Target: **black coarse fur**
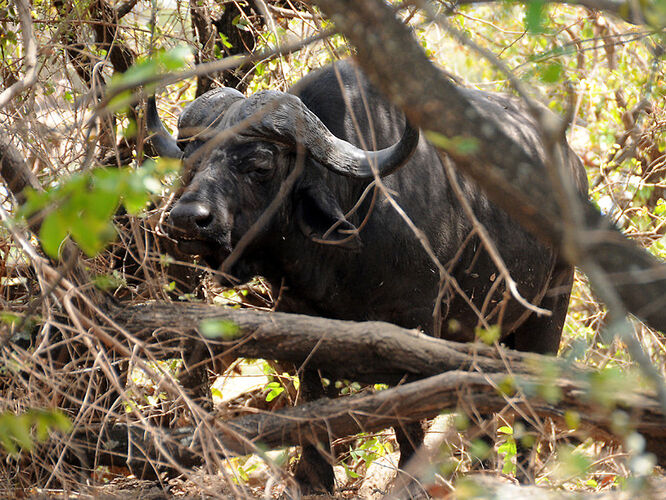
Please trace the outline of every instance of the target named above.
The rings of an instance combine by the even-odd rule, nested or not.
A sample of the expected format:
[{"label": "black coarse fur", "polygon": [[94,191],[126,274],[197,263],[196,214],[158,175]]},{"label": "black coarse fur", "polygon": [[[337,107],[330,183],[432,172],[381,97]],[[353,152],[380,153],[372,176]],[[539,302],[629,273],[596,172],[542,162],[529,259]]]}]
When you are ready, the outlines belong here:
[{"label": "black coarse fur", "polygon": [[[418,238],[383,194],[367,196],[356,212],[345,220],[344,215],[355,205],[371,180],[353,179],[332,173],[306,153],[304,171],[274,217],[253,240],[231,272],[243,280],[262,274],[280,297],[279,310],[350,320],[382,320],[459,341],[472,341],[480,319],[470,306],[449,284],[444,295],[441,324],[435,324],[433,313],[440,288],[440,274]],[[382,180],[408,217],[424,233],[437,257],[490,325],[501,321],[502,339],[513,348],[540,353],[557,353],[573,279],[573,269],[552,249],[545,247],[487,199],[472,181],[457,176],[466,199],[497,247],[523,298],[552,312],[552,316],[537,316],[506,295],[503,284],[498,284],[499,274],[449,184],[440,155],[423,137],[406,165]],[[280,127],[258,138],[256,133],[243,133],[215,148],[201,163],[200,170],[171,214],[172,234],[183,241],[183,249],[204,255],[212,266],[218,266],[275,196],[280,185],[298,161],[296,148],[279,138]],[[405,117],[382,97],[351,62],[343,61],[312,73],[299,83],[294,92],[335,136],[365,149],[376,150],[396,144],[405,128]],[[543,158],[543,150],[534,121],[512,97],[465,89],[464,95],[530,154]],[[565,144],[571,174],[583,196],[587,189],[585,174],[577,156]],[[219,123],[236,124],[245,101],[235,100]],[[284,136],[295,135],[294,129],[284,132]],[[361,228],[357,235],[348,236],[356,228]]]}]

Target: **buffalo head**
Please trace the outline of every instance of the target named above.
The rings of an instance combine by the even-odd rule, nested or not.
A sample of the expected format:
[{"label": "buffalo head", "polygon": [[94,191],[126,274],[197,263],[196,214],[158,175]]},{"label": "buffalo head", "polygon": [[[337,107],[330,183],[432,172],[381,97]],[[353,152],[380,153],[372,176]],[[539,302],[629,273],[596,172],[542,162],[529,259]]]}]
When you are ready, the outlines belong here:
[{"label": "buffalo head", "polygon": [[[149,101],[148,118],[153,144],[161,156],[183,158],[193,164],[195,172],[183,195],[172,209],[168,220],[169,234],[179,241],[179,248],[186,253],[202,255],[212,267],[218,267],[242,237],[276,197],[289,173],[293,171],[299,160],[303,162],[304,172],[289,193],[282,193],[283,200],[278,221],[264,227],[275,238],[283,239],[295,226],[305,236],[319,242],[332,226],[337,225],[326,237],[330,240],[348,240],[349,231],[355,229],[346,219],[334,193],[318,180],[325,168],[336,175],[359,179],[388,175],[406,163],[419,143],[419,132],[407,125],[400,141],[389,147],[378,151],[366,151],[334,136],[319,119],[294,95],[273,91],[260,92],[246,99],[232,89],[216,89],[201,96],[188,106],[179,120],[178,141],[169,136],[160,121],[153,98]],[[234,269],[234,275],[246,279],[258,269]]]}]

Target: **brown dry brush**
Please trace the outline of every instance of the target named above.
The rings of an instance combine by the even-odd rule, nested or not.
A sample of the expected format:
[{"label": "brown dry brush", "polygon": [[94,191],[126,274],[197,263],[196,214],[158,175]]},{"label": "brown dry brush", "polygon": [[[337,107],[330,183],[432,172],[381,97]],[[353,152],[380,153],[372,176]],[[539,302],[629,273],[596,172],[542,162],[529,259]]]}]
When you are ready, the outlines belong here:
[{"label": "brown dry brush", "polygon": [[[45,259],[29,233],[17,228],[3,232],[0,289],[3,310],[13,312],[19,320],[2,325],[1,411],[19,414],[33,408],[58,409],[64,412],[77,430],[95,430],[106,423],[135,421],[150,427],[175,424],[181,419],[200,421],[206,414],[204,410],[184,411],[191,399],[173,377],[161,383],[169,387],[170,401],[161,408],[145,404],[144,388],[136,388],[130,376],[134,367],[142,367],[157,380],[159,365],[147,365],[143,354],[128,346],[119,352],[92,335],[105,321],[106,315],[97,308],[110,299],[92,285],[94,276],[116,273],[125,284],[115,294],[116,301],[168,300],[171,292],[165,285],[176,280],[180,293],[192,292],[192,277],[199,274],[190,261],[167,267],[161,257],[171,248],[158,228],[165,206],[158,206],[143,219],[119,215],[116,222],[120,237],[110,251],[95,259],[86,259],[72,244],[67,245],[59,263]],[[70,2],[56,2],[38,23],[57,26],[51,45],[43,48],[49,63],[44,67],[40,84],[45,95],[30,91],[3,110],[11,125],[0,132],[0,155],[3,179],[9,190],[3,202],[2,218],[5,222],[14,200],[22,204],[26,185],[37,190],[72,172],[68,165],[82,165],[83,170],[99,164],[124,165],[143,148],[143,134],[139,127],[138,141],[119,136],[119,120],[114,116],[99,120],[93,129],[83,116],[87,107],[93,107],[101,98],[111,73],[124,73],[135,61],[138,38],[131,39],[118,23],[138,2],[131,1],[115,6],[104,0],[87,3],[85,12]],[[73,448],[70,436],[54,437],[44,445],[37,444],[17,457],[3,457],[1,490],[34,486],[79,488],[95,470],[96,463]],[[80,91],[81,99],[64,108],[55,101],[64,97],[61,92],[50,94],[49,78],[70,78],[69,87]],[[45,125],[29,111],[36,105],[66,113],[60,120]],[[137,108],[131,108],[121,120],[139,123]],[[14,68],[2,66],[6,83],[15,76]],[[39,219],[28,222],[34,234],[39,233]],[[189,385],[199,387],[201,376],[193,378]],[[230,5],[226,11],[229,16],[237,5]],[[91,130],[95,140],[89,142]]]}]

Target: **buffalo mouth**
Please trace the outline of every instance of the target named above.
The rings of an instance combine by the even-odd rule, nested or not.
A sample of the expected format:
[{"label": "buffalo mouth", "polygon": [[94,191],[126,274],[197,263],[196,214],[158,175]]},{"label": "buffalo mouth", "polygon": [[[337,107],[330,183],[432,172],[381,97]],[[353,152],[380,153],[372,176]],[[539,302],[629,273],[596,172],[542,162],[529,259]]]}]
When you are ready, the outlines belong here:
[{"label": "buffalo mouth", "polygon": [[208,240],[184,238],[180,237],[177,241],[177,246],[180,251],[189,255],[199,255],[203,257],[207,257],[214,254],[216,245],[212,242]]},{"label": "buffalo mouth", "polygon": [[214,270],[219,268],[226,257],[230,254],[230,250],[224,245],[212,240],[199,238],[191,238],[180,234],[175,239],[178,250],[184,254],[201,257],[202,261],[209,267]]}]

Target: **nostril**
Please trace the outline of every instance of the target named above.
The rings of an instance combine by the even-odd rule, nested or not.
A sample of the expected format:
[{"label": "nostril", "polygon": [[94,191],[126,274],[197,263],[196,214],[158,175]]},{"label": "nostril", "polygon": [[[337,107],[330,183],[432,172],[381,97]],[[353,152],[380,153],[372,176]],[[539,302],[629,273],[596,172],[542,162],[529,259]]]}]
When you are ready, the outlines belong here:
[{"label": "nostril", "polygon": [[169,219],[173,227],[180,231],[189,232],[193,230],[200,230],[209,226],[213,221],[213,216],[209,208],[205,205],[199,202],[181,202],[177,203],[171,211]]},{"label": "nostril", "polygon": [[208,227],[212,222],[213,218],[212,214],[209,212],[205,214],[201,213],[195,220],[196,225],[201,229]]}]

